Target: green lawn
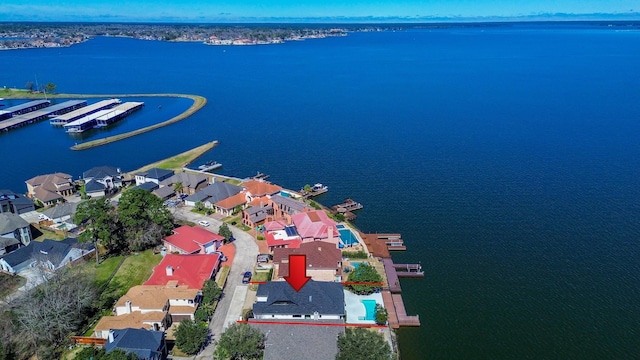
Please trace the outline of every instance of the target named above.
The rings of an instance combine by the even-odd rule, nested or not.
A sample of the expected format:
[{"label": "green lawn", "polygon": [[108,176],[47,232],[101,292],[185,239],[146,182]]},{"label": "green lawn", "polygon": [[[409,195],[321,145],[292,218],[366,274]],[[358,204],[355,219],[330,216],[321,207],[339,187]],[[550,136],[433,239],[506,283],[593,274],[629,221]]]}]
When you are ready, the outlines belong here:
[{"label": "green lawn", "polygon": [[92,260],[91,264],[95,270],[96,278],[96,282],[100,288],[101,287],[104,286],[106,282],[114,272],[122,260],[124,256],[113,256],[115,257],[110,257],[104,260],[99,264],[97,265]]},{"label": "green lawn", "polygon": [[[154,252],[150,249],[143,252],[127,256],[126,258],[111,280],[106,286],[101,295],[101,308],[110,309],[114,302],[128,291],[133,286],[140,285],[150,277],[153,268],[162,260],[162,255],[152,253]],[[96,270],[96,280],[98,284],[103,286],[121,261],[122,257],[113,257],[104,261],[98,266],[94,266]]]}]

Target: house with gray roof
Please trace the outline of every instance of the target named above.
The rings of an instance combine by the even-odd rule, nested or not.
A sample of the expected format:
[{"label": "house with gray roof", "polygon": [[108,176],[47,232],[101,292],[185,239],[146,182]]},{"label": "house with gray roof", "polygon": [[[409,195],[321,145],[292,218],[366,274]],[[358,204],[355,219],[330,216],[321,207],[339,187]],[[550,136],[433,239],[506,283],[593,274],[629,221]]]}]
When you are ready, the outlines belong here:
[{"label": "house with gray roof", "polygon": [[289,197],[282,196],[277,194],[278,195],[272,195],[270,199],[273,203],[274,213],[275,217],[279,219],[285,219],[287,223],[291,223],[291,216],[302,212],[306,212],[315,210],[303,202]]},{"label": "house with gray roof", "polygon": [[180,172],[160,182],[160,186],[167,186],[173,188],[175,184],[180,183],[183,187],[176,192],[192,195],[199,191],[203,189],[208,186],[208,181],[207,176],[201,174],[197,174],[182,172]]},{"label": "house with gray roof", "polygon": [[244,188],[223,182],[214,182],[206,187],[185,199],[185,204],[189,206],[195,206],[195,203],[201,202],[208,208],[213,208],[214,204],[222,200],[237,194],[241,192]]},{"label": "house with gray roof", "polygon": [[273,215],[273,207],[268,204],[262,204],[258,206],[253,206],[243,210],[242,215],[242,219],[244,225],[254,228],[265,223],[268,215]]},{"label": "house with gray roof", "polygon": [[92,243],[78,243],[77,239],[72,238],[69,238],[59,241],[47,239],[41,242],[37,241],[30,242],[27,246],[22,247],[12,252],[0,257],[0,269],[6,272],[14,274],[19,273],[29,268],[38,267],[50,271],[55,271],[64,266],[80,259],[84,256],[94,252],[95,249]]},{"label": "house with gray roof", "polygon": [[152,182],[158,185],[163,181],[169,178],[174,175],[174,171],[165,169],[157,168],[153,168],[146,171],[140,172],[135,174],[136,185],[140,185],[148,182]]},{"label": "house with gray roof", "polygon": [[32,241],[32,236],[29,223],[16,214],[10,213],[2,213],[0,216],[0,237],[9,238],[13,238],[19,241],[24,246],[28,245]]},{"label": "house with gray roof", "polygon": [[127,353],[135,354],[139,359],[152,360],[162,360],[166,358],[167,353],[164,332],[160,331],[154,331],[143,329],[126,328],[119,330],[112,330],[109,332],[108,339],[105,345],[106,352],[109,353],[117,348]]},{"label": "house with gray roof", "polygon": [[89,196],[94,197],[104,196],[106,193],[122,187],[122,174],[119,168],[108,166],[99,166],[83,172],[83,179],[85,182],[85,191]]},{"label": "house with gray roof", "polygon": [[78,203],[72,203],[63,203],[56,206],[50,208],[42,212],[42,214],[48,220],[52,221],[57,224],[70,221],[75,213]]},{"label": "house with gray roof", "polygon": [[253,306],[253,311],[255,319],[298,320],[339,320],[344,319],[345,313],[344,295],[342,284],[334,282],[325,282],[310,280],[297,292],[286,281],[273,281],[258,285],[257,299]]},{"label": "house with gray roof", "polygon": [[17,240],[15,238],[9,237],[0,237],[0,256],[18,249],[21,243]]},{"label": "house with gray roof", "polygon": [[35,206],[34,202],[30,199],[24,196],[17,194],[10,190],[0,189],[0,213],[8,213],[21,214],[35,210]]}]

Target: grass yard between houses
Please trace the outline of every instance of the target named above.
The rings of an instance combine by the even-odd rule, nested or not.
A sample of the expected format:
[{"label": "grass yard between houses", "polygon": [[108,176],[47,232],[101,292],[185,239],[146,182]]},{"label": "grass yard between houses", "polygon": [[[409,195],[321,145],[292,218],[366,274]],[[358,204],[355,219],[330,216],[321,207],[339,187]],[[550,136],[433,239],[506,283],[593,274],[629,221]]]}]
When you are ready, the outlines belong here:
[{"label": "grass yard between houses", "polygon": [[20,276],[15,275],[11,275],[3,273],[0,273],[0,299],[1,299],[10,294],[22,286],[26,283],[26,279]]},{"label": "grass yard between houses", "polygon": [[[96,265],[93,261],[90,266],[95,270],[96,284],[103,289],[99,299],[102,310],[99,315],[109,315],[112,309],[113,304],[133,286],[140,285],[150,277],[153,269],[161,261],[162,256],[158,254],[154,254],[152,249],[125,256],[113,256]],[[91,336],[97,317],[85,332],[85,336]]]}]

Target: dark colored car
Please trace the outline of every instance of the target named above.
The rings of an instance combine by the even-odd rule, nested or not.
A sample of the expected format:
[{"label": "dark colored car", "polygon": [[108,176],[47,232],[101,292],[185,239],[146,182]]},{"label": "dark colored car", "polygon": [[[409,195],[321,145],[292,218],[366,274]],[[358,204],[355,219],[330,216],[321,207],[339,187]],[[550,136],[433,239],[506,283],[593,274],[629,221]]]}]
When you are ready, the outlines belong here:
[{"label": "dark colored car", "polygon": [[242,283],[244,284],[248,284],[250,281],[252,276],[252,272],[248,271],[246,272],[245,272],[242,279]]}]

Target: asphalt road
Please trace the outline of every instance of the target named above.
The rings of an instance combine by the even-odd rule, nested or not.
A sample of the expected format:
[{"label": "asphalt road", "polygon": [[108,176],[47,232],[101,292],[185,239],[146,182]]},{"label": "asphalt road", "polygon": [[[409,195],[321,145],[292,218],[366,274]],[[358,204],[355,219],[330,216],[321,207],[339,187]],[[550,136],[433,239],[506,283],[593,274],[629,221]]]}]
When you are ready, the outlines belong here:
[{"label": "asphalt road", "polygon": [[[227,326],[227,319],[239,319],[242,315],[242,308],[245,298],[247,285],[242,285],[242,276],[245,271],[252,271],[259,251],[256,243],[252,236],[241,230],[233,226],[229,226],[235,239],[234,243],[236,251],[221,299],[214,314],[209,326],[213,341],[200,353],[194,358],[199,359],[210,359],[214,351],[214,341],[218,340],[221,334]],[[201,220],[206,220],[211,224],[204,229],[216,232],[222,223],[220,220],[215,219],[197,213],[191,212],[191,207],[183,206],[176,208],[172,208],[175,217],[182,220],[190,221],[197,224]]]}]

